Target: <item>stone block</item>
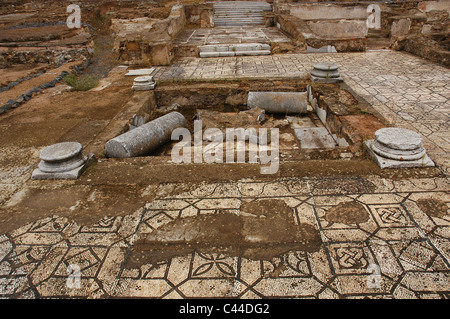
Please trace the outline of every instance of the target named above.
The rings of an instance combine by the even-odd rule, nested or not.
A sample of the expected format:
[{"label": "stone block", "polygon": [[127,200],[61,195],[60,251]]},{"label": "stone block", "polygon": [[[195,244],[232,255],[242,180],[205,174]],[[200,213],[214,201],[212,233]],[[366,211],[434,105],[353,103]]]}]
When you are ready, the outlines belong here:
[{"label": "stone block", "polygon": [[391,36],[396,37],[402,36],[406,36],[408,34],[411,27],[411,20],[408,18],[404,18],[393,22],[392,24],[391,31]]},{"label": "stone block", "polygon": [[153,68],[146,68],[140,69],[130,70],[124,75],[127,76],[147,76],[152,74],[155,69],[155,68],[151,67]]},{"label": "stone block", "polygon": [[365,38],[368,33],[368,28],[365,20],[345,20],[333,21],[323,20],[321,21],[308,21],[308,25],[313,34],[318,37],[325,39],[346,39]]}]

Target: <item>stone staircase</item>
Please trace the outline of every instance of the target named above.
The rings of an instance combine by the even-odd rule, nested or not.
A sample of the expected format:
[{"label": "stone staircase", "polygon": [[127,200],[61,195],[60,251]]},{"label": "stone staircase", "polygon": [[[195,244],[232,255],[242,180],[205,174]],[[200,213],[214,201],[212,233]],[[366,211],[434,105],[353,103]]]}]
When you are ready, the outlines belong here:
[{"label": "stone staircase", "polygon": [[270,55],[271,53],[269,44],[257,43],[243,43],[239,44],[227,44],[207,45],[199,46],[199,55],[204,58],[209,57],[221,57],[240,56],[263,55]]},{"label": "stone staircase", "polygon": [[382,30],[370,29],[368,31],[367,39],[366,44],[367,42],[367,50],[372,50],[389,49],[390,45],[390,39],[384,34]]},{"label": "stone staircase", "polygon": [[223,27],[224,26],[245,26],[264,25],[264,11],[272,11],[272,7],[270,4],[263,1],[216,1],[214,4],[214,22],[215,26]]}]

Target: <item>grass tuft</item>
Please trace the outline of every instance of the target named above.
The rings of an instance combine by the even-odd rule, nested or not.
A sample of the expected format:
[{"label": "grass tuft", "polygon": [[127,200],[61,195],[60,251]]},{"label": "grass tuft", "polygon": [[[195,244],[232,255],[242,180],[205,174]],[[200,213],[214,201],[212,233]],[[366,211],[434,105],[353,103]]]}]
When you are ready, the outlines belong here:
[{"label": "grass tuft", "polygon": [[77,91],[87,91],[97,86],[99,82],[99,80],[96,76],[88,75],[78,76],[74,74],[70,74],[64,77],[64,79],[67,84],[72,87]]}]

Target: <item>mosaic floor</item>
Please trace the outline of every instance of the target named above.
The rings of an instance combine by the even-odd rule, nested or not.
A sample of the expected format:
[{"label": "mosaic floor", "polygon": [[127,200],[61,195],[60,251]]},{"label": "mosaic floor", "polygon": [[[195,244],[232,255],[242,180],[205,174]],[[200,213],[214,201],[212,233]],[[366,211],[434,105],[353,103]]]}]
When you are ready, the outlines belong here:
[{"label": "mosaic floor", "polygon": [[[449,298],[450,278],[450,216],[438,206],[450,204],[449,181],[442,178],[392,181],[375,179],[351,178],[347,179],[292,179],[263,183],[244,182],[212,184],[169,198],[163,198],[149,203],[143,208],[125,217],[104,218],[94,225],[81,227],[66,218],[52,217],[36,221],[0,237],[0,291],[2,295],[18,298],[54,296],[112,297],[156,297],[173,298],[196,297],[233,297],[250,298],[273,297],[300,297],[329,298],[369,296],[387,298]],[[284,201],[292,210],[292,217],[296,223],[312,224],[320,233],[323,244],[316,252],[294,251],[268,262],[199,251],[155,264],[144,264],[138,268],[127,268],[123,266],[137,235],[149,233],[179,218],[205,214],[238,214],[241,203],[264,199]],[[325,215],[330,209],[344,203],[358,203],[367,216],[365,221],[357,223],[330,222]],[[80,289],[67,285],[69,265],[79,265],[80,277]]]},{"label": "mosaic floor", "polygon": [[[209,297],[263,298],[268,297],[332,298],[450,298],[450,179],[450,132],[449,123],[450,74],[447,69],[407,54],[396,52],[375,52],[340,54],[281,55],[262,57],[199,59],[186,58],[174,66],[157,68],[156,79],[185,78],[287,77],[305,75],[314,62],[327,60],[338,64],[345,82],[369,102],[393,124],[418,131],[423,135],[426,149],[443,174],[439,178],[396,179],[361,177],[324,179],[298,178],[275,179],[269,182],[240,181],[236,182],[207,184],[176,195],[159,197],[125,216],[103,218],[93,225],[82,227],[69,218],[56,216],[36,220],[5,234],[0,234],[0,298],[76,297],[100,298],[117,297],[145,297],[168,298]],[[294,250],[270,260],[258,260],[199,250],[164,261],[142,264],[136,268],[126,264],[136,239],[184,218],[201,215],[222,214],[240,215],[243,203],[268,199],[283,202],[291,209],[293,223],[311,225],[318,233],[322,242],[319,248],[310,252]],[[2,189],[8,192],[6,205],[13,205],[21,195],[21,187],[30,181],[32,167],[31,162],[38,152],[34,150],[21,166],[9,171],[1,169]],[[358,212],[359,219],[330,217],[339,207]]]}]

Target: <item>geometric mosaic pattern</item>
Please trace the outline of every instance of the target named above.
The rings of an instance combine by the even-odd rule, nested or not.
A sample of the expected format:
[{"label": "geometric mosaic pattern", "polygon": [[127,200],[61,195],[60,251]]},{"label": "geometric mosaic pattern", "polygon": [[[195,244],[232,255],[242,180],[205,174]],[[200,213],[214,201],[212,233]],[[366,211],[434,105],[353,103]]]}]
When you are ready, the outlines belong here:
[{"label": "geometric mosaic pattern", "polygon": [[[431,180],[411,180],[389,181],[372,178],[347,178],[343,179],[285,179],[267,183],[244,182],[208,184],[191,191],[173,197],[154,200],[131,215],[111,218],[105,217],[93,225],[81,227],[68,219],[55,216],[36,221],[0,237],[0,297],[27,298],[65,296],[79,296],[92,298],[121,297],[186,298],[192,297],[253,298],[275,297],[342,298],[449,298],[450,291],[450,215],[448,210],[438,217],[428,215],[416,203],[422,199],[438,198],[450,208],[449,181],[443,177]],[[271,260],[254,260],[211,252],[198,251],[153,264],[144,263],[137,268],[126,268],[125,263],[137,235],[150,232],[177,219],[202,214],[240,214],[240,203],[263,199],[283,200],[292,210],[292,218],[299,224],[310,224],[319,230],[323,243],[316,252],[292,251]],[[368,219],[360,224],[329,223],[324,216],[329,209],[344,202],[358,202],[367,211]],[[79,289],[67,284],[73,274],[70,265],[76,265],[80,274]],[[323,182],[334,184],[334,188],[323,188]],[[373,191],[366,192],[369,185]]]}]

